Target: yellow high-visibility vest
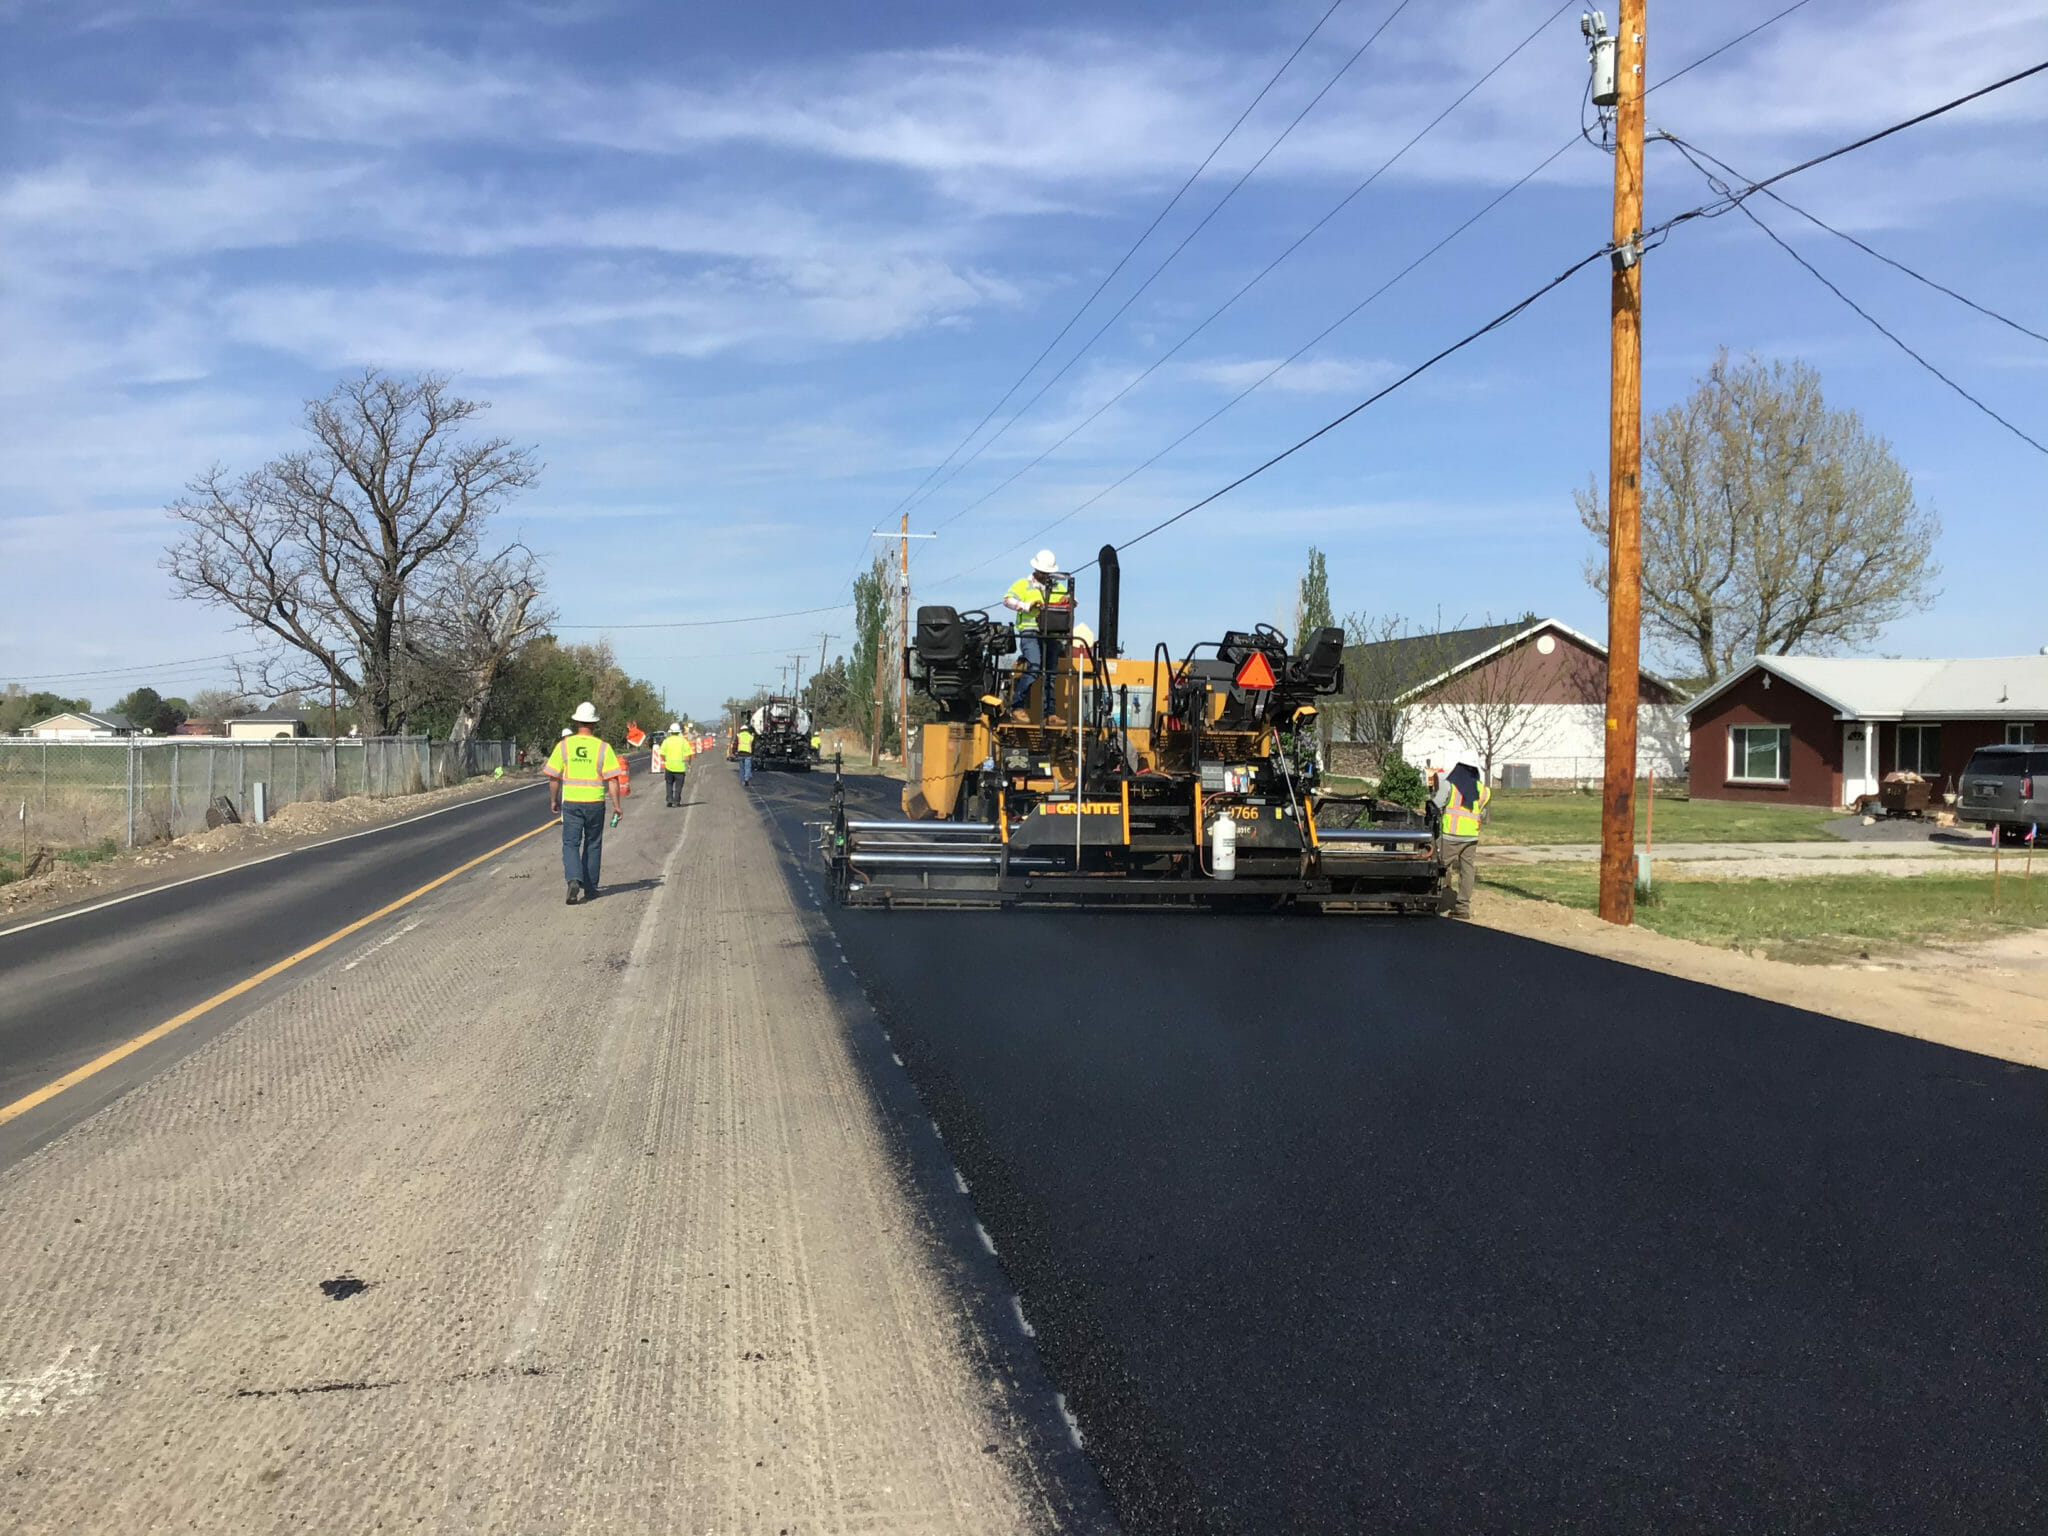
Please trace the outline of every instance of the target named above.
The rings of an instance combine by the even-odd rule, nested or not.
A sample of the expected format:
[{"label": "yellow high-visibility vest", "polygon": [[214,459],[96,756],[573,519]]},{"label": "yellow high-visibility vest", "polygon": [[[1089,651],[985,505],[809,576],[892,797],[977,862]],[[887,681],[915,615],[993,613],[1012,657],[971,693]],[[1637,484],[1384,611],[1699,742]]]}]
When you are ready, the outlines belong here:
[{"label": "yellow high-visibility vest", "polygon": [[1447,837],[1476,838],[1480,835],[1481,815],[1490,799],[1490,788],[1482,782],[1478,788],[1478,800],[1476,805],[1468,805],[1456,783],[1447,780],[1448,798],[1441,811],[1440,834]]},{"label": "yellow high-visibility vest", "polygon": [[751,729],[742,728],[737,734],[736,743],[737,751],[743,754],[751,753],[754,742],[754,736]]},{"label": "yellow high-visibility vest", "polygon": [[1066,606],[1071,600],[1071,589],[1066,581],[1056,581],[1049,587],[1041,587],[1033,576],[1027,575],[1012,584],[1006,595],[1021,605],[1022,611],[1017,614],[1015,626],[1019,632],[1036,632],[1039,627],[1038,608],[1049,603],[1055,606]]},{"label": "yellow high-visibility vest", "polygon": [[679,733],[673,733],[663,738],[660,751],[662,765],[667,772],[683,771],[694,751],[688,740]]},{"label": "yellow high-visibility vest", "polygon": [[578,803],[598,802],[605,798],[607,782],[618,780],[623,795],[628,775],[624,762],[608,743],[593,735],[579,733],[557,741],[543,770],[546,777],[560,782],[562,801]]}]

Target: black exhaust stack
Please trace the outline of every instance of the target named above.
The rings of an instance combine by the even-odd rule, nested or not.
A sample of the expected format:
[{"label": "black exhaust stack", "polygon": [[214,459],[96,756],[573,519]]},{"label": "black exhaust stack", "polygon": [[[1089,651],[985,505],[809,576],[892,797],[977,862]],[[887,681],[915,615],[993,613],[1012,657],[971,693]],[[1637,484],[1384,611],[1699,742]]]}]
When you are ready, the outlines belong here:
[{"label": "black exhaust stack", "polygon": [[1097,651],[1104,660],[1119,656],[1120,572],[1116,547],[1106,544],[1100,549],[1097,561],[1099,585],[1099,606],[1097,632]]}]

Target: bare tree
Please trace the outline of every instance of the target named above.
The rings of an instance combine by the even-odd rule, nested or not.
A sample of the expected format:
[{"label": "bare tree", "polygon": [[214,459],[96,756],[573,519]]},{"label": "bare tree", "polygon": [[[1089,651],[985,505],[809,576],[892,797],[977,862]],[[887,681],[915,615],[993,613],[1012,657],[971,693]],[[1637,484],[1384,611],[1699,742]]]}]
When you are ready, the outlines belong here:
[{"label": "bare tree", "polygon": [[[1824,651],[1869,641],[1889,622],[1927,605],[1939,569],[1932,556],[1939,518],[1915,500],[1912,481],[1883,439],[1867,433],[1855,412],[1827,409],[1815,370],[1801,363],[1730,362],[1724,349],[1690,396],[1655,416],[1644,444],[1642,613],[1648,629],[1710,685],[1752,655]],[[1608,514],[1596,481],[1574,495],[1582,521],[1600,548],[1584,574],[1597,593],[1606,594]]]},{"label": "bare tree", "polygon": [[421,690],[438,692],[453,705],[454,715],[447,738],[453,747],[472,739],[504,666],[526,641],[545,630],[554,616],[540,605],[542,579],[535,557],[522,546],[513,546],[492,558],[448,561],[417,610],[427,616],[408,625],[404,637],[408,656],[425,673]]},{"label": "bare tree", "polygon": [[1435,637],[1438,663],[1411,706],[1411,731],[1434,730],[1455,738],[1465,749],[1477,755],[1486,782],[1492,783],[1495,766],[1530,745],[1543,733],[1542,719],[1529,703],[1537,672],[1532,642],[1524,640],[1477,661],[1449,646],[1442,635]]},{"label": "bare tree", "polygon": [[337,685],[356,703],[365,733],[388,734],[401,711],[400,674],[406,662],[406,625],[440,624],[434,605],[458,590],[458,571],[531,571],[531,558],[515,546],[486,553],[484,538],[490,519],[514,493],[535,483],[540,468],[530,451],[501,438],[471,439],[464,427],[487,406],[454,394],[443,376],[396,377],[370,369],[306,406],[305,422],[315,445],[236,478],[217,465],[197,478],[168,510],[185,527],[163,562],[179,594],[231,610],[277,646],[251,679],[266,692]]},{"label": "bare tree", "polygon": [[1407,636],[1408,622],[1396,614],[1373,617],[1355,613],[1345,617],[1346,657],[1343,690],[1338,704],[1347,740],[1363,745],[1370,773],[1377,776],[1386,761],[1400,751],[1403,717],[1400,700],[1412,679],[1406,674],[1411,658],[1395,642]]}]

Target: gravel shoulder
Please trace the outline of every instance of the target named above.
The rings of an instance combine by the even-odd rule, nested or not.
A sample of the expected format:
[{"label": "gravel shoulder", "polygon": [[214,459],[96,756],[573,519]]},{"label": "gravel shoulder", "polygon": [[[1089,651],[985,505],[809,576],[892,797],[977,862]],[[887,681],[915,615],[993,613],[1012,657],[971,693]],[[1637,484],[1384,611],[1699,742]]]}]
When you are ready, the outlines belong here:
[{"label": "gravel shoulder", "polygon": [[1984,943],[1914,950],[1862,965],[1830,967],[1794,964],[1664,936],[1639,927],[1616,928],[1585,911],[1481,888],[1474,902],[1474,921],[1490,927],[1764,999],[2026,1065],[2048,1067],[2048,932],[2010,935]]},{"label": "gravel shoulder", "polygon": [[535,838],[353,941],[331,963],[162,1074],[0,1176],[0,1520],[8,1531],[146,1530],[780,1531],[1005,1532],[1071,1528],[1070,1504],[1043,1468],[1034,1420],[964,1297],[958,1265],[910,1187],[761,826],[728,772],[711,771],[677,812],[637,797],[607,844],[603,898],[565,909],[554,838]]}]

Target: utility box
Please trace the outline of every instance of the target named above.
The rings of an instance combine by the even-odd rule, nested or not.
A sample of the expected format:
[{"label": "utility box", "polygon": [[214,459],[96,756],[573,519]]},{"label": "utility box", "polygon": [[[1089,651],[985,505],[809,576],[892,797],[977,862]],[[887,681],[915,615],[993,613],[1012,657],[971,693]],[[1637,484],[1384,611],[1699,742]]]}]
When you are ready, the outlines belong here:
[{"label": "utility box", "polygon": [[1532,783],[1532,766],[1527,763],[1510,763],[1500,765],[1497,770],[1497,788],[1525,790],[1530,788]]}]

